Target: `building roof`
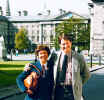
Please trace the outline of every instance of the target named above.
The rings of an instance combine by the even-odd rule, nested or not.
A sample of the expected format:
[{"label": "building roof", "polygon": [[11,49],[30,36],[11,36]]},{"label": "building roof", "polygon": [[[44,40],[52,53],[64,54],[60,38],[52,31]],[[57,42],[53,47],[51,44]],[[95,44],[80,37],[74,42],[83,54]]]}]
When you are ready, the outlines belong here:
[{"label": "building roof", "polygon": [[71,18],[72,16],[76,18],[86,19],[90,18],[87,16],[78,14],[74,12],[69,11],[63,14],[53,15],[43,15],[29,16],[6,16],[10,22],[15,22],[20,21],[21,22],[25,22],[30,21],[28,22],[33,21],[31,22],[36,21],[34,22],[38,21],[36,22],[44,21],[57,20],[62,20]]},{"label": "building roof", "polygon": [[7,17],[9,21],[41,21],[50,20],[54,19],[54,16],[48,16],[38,15],[36,16],[9,16]]},{"label": "building roof", "polygon": [[72,16],[76,18],[87,19],[88,17],[84,15],[80,14],[70,11],[69,11],[65,13],[56,17],[56,19],[58,19],[62,18],[60,19],[64,18],[68,18],[72,17]]}]

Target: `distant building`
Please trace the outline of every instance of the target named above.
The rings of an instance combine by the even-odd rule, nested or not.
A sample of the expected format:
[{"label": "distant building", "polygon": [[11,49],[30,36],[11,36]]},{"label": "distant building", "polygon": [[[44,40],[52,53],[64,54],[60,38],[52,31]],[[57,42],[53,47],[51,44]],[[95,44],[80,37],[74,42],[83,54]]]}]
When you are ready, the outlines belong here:
[{"label": "distant building", "polygon": [[53,45],[53,39],[55,36],[56,35],[55,30],[56,26],[60,23],[66,19],[68,19],[72,17],[73,16],[74,18],[78,18],[85,19],[87,22],[87,23],[84,24],[88,24],[88,16],[87,18],[87,16],[83,16],[73,12],[69,11],[70,12],[65,12],[64,10],[60,9],[60,14],[56,15],[51,15],[51,11],[49,10],[48,9],[46,14],[39,13],[35,16],[28,16],[28,12],[24,10],[23,13],[24,13],[23,15],[21,11],[18,11],[19,15],[17,16],[10,16],[11,12],[10,14],[9,1],[10,0],[7,0],[7,7],[6,12],[7,16],[0,16],[0,23],[2,22],[3,25],[0,24],[0,30],[1,34],[6,34],[4,35],[5,39],[5,42],[6,40],[5,44],[8,50],[12,49],[13,47],[14,49],[14,41],[15,35],[18,31],[20,29],[23,27],[28,31],[28,37],[31,42],[31,44],[45,44],[49,46],[50,47],[54,46]]},{"label": "distant building", "polygon": [[1,35],[5,37],[4,38],[6,46],[7,48],[8,40],[7,42],[8,38],[8,19],[4,16],[0,16],[0,37]]},{"label": "distant building", "polygon": [[94,53],[94,55],[100,55],[104,56],[104,0],[92,0],[92,2],[89,2],[90,11],[91,19],[91,34],[90,39],[91,37],[90,45],[91,43],[90,48],[90,52]]}]

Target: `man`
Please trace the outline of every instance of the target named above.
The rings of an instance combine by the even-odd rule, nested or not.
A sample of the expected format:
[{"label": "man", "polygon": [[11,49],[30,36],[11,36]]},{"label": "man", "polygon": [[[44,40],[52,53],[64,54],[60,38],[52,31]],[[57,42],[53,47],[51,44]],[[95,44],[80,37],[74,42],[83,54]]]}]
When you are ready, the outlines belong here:
[{"label": "man", "polygon": [[[87,67],[85,62],[83,56],[80,55],[75,52],[72,51],[72,39],[70,35],[68,35],[62,34],[59,38],[60,49],[61,49],[57,54],[57,59],[54,66],[54,81],[55,85],[54,90],[54,100],[82,100],[82,85],[87,81],[90,76],[90,74]],[[63,60],[67,59],[66,60],[66,61]]]},{"label": "man", "polygon": [[[39,45],[36,50],[36,53],[38,57],[38,60],[35,62],[34,62],[27,64],[27,65],[29,69],[26,72],[26,70],[19,75],[16,80],[17,82],[18,87],[24,92],[28,93],[27,94],[25,98],[25,100],[51,100],[52,95],[53,83],[53,63],[52,61],[48,61],[48,57],[50,53],[50,51],[48,47],[43,45]],[[37,72],[36,68],[37,69],[38,69],[40,73],[37,74],[39,74],[38,78],[39,76],[38,80],[37,85],[34,89],[34,76],[31,78],[33,78],[32,82],[33,80],[32,84],[30,88],[28,88],[24,85],[24,81],[28,75],[30,75],[31,72]],[[35,68],[33,67],[36,66]]]}]

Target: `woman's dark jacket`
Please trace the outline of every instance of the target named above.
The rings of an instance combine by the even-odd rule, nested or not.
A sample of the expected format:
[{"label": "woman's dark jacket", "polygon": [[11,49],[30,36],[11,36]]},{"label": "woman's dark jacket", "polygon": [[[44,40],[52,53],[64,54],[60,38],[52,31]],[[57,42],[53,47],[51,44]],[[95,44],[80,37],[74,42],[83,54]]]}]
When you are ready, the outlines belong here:
[{"label": "woman's dark jacket", "polygon": [[[48,71],[47,69],[45,77],[40,76],[38,80],[38,82],[36,90],[35,89],[35,92],[33,88],[34,93],[35,94],[31,96],[28,94],[26,95],[25,100],[51,100],[52,96],[53,84],[53,64],[52,60],[51,60],[47,62]],[[25,92],[27,88],[24,86],[24,79],[33,71],[35,71],[36,73],[37,70],[31,66],[30,65],[30,70],[26,72],[27,71],[22,72],[17,78],[16,81],[18,86],[21,90],[21,91]],[[40,63],[40,61],[36,61],[38,62],[34,62],[30,63],[38,67],[39,70],[42,71],[42,67]]]}]

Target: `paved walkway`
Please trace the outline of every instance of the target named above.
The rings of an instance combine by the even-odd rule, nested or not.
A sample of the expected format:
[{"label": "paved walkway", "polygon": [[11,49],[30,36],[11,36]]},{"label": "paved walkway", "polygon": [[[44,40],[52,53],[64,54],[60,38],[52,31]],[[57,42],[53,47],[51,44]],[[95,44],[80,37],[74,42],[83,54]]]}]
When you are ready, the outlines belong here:
[{"label": "paved walkway", "polygon": [[1,88],[0,91],[0,100],[4,100],[4,99],[12,96],[17,95],[22,93],[18,87],[16,86],[11,86],[9,87]]},{"label": "paved walkway", "polygon": [[18,60],[23,61],[28,61],[35,60],[35,55],[33,54],[29,54],[23,55],[25,54],[19,54],[18,56],[14,55],[10,56],[12,55],[7,55],[8,60],[9,59],[12,59],[13,61],[17,61],[15,60],[20,61]]},{"label": "paved walkway", "polygon": [[96,65],[89,69],[90,71],[91,72],[95,71],[99,69],[104,68],[104,65]]},{"label": "paved walkway", "polygon": [[[18,87],[16,86],[11,86],[9,87],[1,88],[0,91],[0,100],[4,100],[4,99],[12,96],[21,94],[22,93]],[[93,66],[93,67],[89,69],[91,73],[92,72],[95,71],[99,69],[104,68],[104,65],[98,66],[100,65],[95,65],[97,66]]]}]

